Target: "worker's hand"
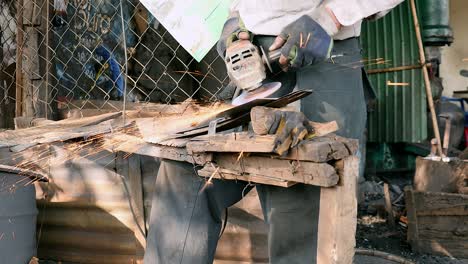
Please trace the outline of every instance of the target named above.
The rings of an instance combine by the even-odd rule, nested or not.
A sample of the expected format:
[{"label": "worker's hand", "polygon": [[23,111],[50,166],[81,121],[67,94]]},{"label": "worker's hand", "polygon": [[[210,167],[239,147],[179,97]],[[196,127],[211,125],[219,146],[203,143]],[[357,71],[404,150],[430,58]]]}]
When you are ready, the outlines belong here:
[{"label": "worker's hand", "polygon": [[269,49],[271,51],[281,48],[281,52],[282,54],[279,60],[280,64],[285,71],[290,68],[294,70],[323,61],[329,58],[333,45],[333,40],[327,32],[313,19],[307,15],[303,15],[294,22],[285,27]]},{"label": "worker's hand", "polygon": [[275,152],[281,155],[287,153],[290,148],[294,147],[304,139],[313,135],[314,131],[309,122],[309,121],[302,112],[290,111],[283,110],[265,107],[254,107],[251,111],[252,126],[255,133],[261,135],[272,134],[276,135],[275,148]]},{"label": "worker's hand", "polygon": [[224,25],[222,33],[220,38],[217,44],[217,50],[219,55],[223,58],[225,57],[226,49],[234,42],[238,40],[251,40],[252,35],[246,28],[243,22],[238,15],[236,15],[227,20]]}]

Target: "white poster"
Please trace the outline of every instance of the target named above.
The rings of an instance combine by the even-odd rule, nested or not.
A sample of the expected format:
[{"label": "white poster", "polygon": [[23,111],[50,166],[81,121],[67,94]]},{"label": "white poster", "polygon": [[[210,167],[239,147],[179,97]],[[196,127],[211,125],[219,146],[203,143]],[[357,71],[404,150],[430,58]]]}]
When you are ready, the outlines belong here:
[{"label": "white poster", "polygon": [[219,39],[224,23],[228,16],[229,12],[229,7],[231,0],[140,0],[142,4],[146,7],[179,43],[200,63],[203,58]]}]

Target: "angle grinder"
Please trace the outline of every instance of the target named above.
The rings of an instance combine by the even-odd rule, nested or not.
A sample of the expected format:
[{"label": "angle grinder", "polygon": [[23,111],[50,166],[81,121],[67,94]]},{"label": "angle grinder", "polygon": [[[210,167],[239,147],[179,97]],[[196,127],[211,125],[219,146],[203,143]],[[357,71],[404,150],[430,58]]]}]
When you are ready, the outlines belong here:
[{"label": "angle grinder", "polygon": [[241,105],[256,99],[266,98],[276,92],[281,88],[281,82],[276,82],[264,83],[266,76],[266,66],[271,73],[272,71],[271,63],[278,60],[281,55],[281,51],[265,52],[261,46],[261,56],[257,46],[256,46],[247,40],[240,40],[233,43],[226,51],[225,61],[229,78],[236,85],[238,90],[242,90],[242,94],[239,96],[234,98],[232,102],[233,105]]}]

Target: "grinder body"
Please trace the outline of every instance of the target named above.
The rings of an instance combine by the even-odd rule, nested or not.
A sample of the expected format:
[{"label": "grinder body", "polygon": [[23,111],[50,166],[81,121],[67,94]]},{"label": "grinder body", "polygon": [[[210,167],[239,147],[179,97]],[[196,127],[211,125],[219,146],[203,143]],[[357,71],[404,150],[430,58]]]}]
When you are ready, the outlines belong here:
[{"label": "grinder body", "polygon": [[240,40],[233,43],[226,51],[225,64],[226,62],[227,72],[231,80],[242,90],[251,91],[261,86],[266,77],[265,66],[260,55],[258,48],[249,41],[247,40]]},{"label": "grinder body", "polygon": [[234,99],[232,103],[235,105],[239,105],[260,98],[265,98],[271,95],[281,87],[281,83],[276,82],[264,84],[263,82],[266,78],[266,65],[271,72],[272,70],[271,63],[279,58],[281,54],[280,51],[265,53],[262,47],[262,54],[260,54],[259,49],[248,40],[239,40],[230,45],[226,52],[225,61],[229,78],[239,89],[243,90],[242,95]]}]

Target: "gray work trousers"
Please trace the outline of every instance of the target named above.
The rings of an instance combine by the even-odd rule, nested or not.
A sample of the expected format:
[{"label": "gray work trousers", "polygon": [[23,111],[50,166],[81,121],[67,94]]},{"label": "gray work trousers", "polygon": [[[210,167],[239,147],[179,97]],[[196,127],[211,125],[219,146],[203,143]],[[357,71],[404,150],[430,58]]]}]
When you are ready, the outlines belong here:
[{"label": "gray work trousers", "polygon": [[[245,182],[213,180],[213,184],[201,191],[206,181],[196,175],[196,167],[188,163],[164,160],[161,164],[157,177],[150,218],[150,225],[144,262],[146,264],[199,264],[212,263],[217,245],[222,223],[222,215],[225,209],[239,201],[249,188]],[[309,119],[320,122],[336,120],[340,128],[337,134],[347,137],[361,139],[364,132],[366,121],[366,109],[363,91],[360,48],[357,38],[336,42],[333,54],[338,55],[333,62],[325,62],[288,75],[295,74],[295,81],[291,82],[298,89],[313,89],[314,93],[301,101],[301,109]],[[288,188],[260,185],[256,187],[260,198],[265,220],[269,227],[268,242],[270,263],[277,264],[308,263],[316,263],[318,216],[320,201],[320,187],[298,184]]]}]

